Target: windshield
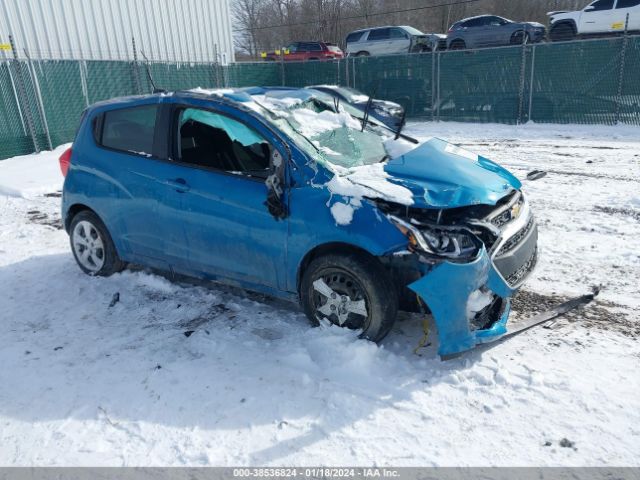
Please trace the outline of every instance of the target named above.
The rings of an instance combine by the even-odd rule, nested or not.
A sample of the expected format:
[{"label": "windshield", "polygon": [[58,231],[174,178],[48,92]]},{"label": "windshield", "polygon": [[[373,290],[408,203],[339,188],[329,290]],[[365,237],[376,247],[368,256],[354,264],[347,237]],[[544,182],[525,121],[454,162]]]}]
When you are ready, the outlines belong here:
[{"label": "windshield", "polygon": [[362,132],[362,112],[347,104],[342,103],[338,105],[338,112],[332,96],[318,92],[311,95],[307,92],[298,98],[281,94],[252,96],[258,109],[270,122],[293,138],[300,147],[317,161],[345,168],[374,164],[383,161],[388,157],[415,148],[416,145],[402,139],[393,140],[393,132],[371,121]]},{"label": "windshield", "polygon": [[402,27],[405,31],[412,35],[423,35],[423,32],[413,27],[409,26],[406,26]]},{"label": "windshield", "polygon": [[363,103],[368,102],[369,96],[353,88],[347,87],[337,87],[336,89],[339,93],[348,98],[350,102],[355,103]]}]

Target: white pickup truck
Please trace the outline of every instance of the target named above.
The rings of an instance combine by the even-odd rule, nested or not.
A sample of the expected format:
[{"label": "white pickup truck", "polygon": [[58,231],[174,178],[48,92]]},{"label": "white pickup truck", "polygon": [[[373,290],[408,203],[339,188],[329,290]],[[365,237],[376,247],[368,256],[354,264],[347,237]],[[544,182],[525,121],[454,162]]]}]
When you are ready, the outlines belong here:
[{"label": "white pickup truck", "polygon": [[625,32],[625,24],[628,31],[640,31],[640,0],[597,0],[578,11],[555,11],[546,13],[550,18],[550,24],[549,35],[552,41],[562,41],[571,40],[578,37],[598,36]]}]

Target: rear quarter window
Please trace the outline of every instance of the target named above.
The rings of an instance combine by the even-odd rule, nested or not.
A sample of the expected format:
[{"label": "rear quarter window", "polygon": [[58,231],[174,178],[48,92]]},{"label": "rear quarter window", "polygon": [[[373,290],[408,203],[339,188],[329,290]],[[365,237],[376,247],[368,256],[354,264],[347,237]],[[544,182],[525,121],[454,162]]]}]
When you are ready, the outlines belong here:
[{"label": "rear quarter window", "polygon": [[353,32],[355,33],[350,33],[346,38],[346,43],[352,43],[360,41],[365,32]]},{"label": "rear quarter window", "polygon": [[368,38],[368,40],[372,41],[381,40],[385,40],[389,39],[390,33],[390,29],[388,28],[382,28],[378,29],[375,29],[370,31]]},{"label": "rear quarter window", "polygon": [[107,111],[103,114],[101,134],[98,142],[101,146],[112,149],[145,155],[151,155],[153,148],[153,143],[158,106],[154,105],[141,106]]}]

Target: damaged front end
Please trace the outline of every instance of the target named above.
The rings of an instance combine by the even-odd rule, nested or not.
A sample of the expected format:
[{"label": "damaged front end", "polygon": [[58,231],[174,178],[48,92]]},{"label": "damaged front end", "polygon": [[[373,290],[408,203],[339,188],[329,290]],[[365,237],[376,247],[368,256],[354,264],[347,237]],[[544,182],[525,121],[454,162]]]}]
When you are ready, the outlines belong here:
[{"label": "damaged front end", "polygon": [[[404,279],[409,290],[420,297],[431,312],[439,333],[439,355],[444,357],[462,352],[480,344],[496,340],[507,333],[507,321],[510,309],[510,300],[536,265],[537,256],[537,227],[527,201],[519,190],[514,190],[494,205],[477,205],[440,210],[412,208],[381,200],[376,201],[377,206],[408,239],[408,250],[395,255],[389,265],[397,272],[408,269],[414,273]],[[411,296],[404,291],[405,300]],[[410,268],[406,261],[414,263]]]}]

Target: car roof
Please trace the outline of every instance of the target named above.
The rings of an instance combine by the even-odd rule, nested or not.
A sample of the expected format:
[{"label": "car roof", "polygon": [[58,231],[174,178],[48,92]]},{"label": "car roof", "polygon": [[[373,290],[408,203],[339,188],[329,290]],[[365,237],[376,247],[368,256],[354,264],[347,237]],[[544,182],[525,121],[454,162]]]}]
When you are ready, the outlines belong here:
[{"label": "car roof", "polygon": [[459,23],[480,18],[493,17],[505,18],[498,15],[488,14],[483,14],[481,15],[480,15],[469,17],[459,20],[453,23]]},{"label": "car roof", "polygon": [[92,104],[89,108],[89,111],[107,106],[122,106],[132,104],[145,103],[149,100],[162,98],[164,97],[205,99],[222,101],[226,103],[231,103],[241,107],[243,103],[251,102],[254,100],[251,96],[269,94],[275,97],[284,98],[297,98],[303,100],[307,100],[313,96],[313,92],[303,88],[285,87],[266,87],[257,86],[253,87],[204,89],[199,87],[194,89],[155,93],[151,94],[130,96],[117,97]]},{"label": "car roof", "polygon": [[388,28],[415,28],[408,25],[380,25],[382,26],[369,27],[362,29],[355,30],[348,33],[347,35],[354,33],[358,33],[377,29]]}]

